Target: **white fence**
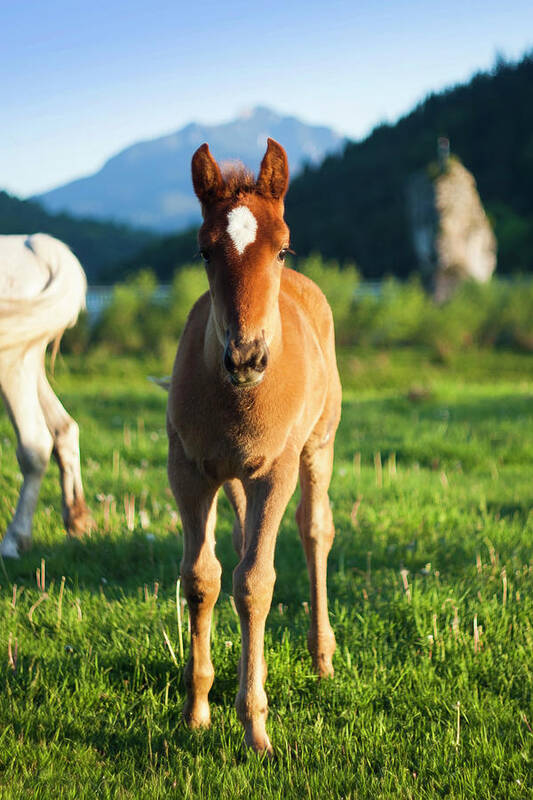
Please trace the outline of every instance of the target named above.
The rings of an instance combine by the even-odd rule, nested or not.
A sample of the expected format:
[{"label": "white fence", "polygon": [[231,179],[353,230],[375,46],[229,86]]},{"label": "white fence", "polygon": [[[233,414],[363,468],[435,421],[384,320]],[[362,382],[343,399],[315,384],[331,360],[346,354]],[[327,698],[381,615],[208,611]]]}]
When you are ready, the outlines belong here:
[{"label": "white fence", "polygon": [[[113,286],[99,286],[89,286],[87,292],[86,301],[87,309],[91,322],[96,320],[105,308],[109,306],[112,299],[114,288]],[[171,285],[162,284],[157,286],[153,294],[153,299],[162,304],[169,298],[171,290]]]}]

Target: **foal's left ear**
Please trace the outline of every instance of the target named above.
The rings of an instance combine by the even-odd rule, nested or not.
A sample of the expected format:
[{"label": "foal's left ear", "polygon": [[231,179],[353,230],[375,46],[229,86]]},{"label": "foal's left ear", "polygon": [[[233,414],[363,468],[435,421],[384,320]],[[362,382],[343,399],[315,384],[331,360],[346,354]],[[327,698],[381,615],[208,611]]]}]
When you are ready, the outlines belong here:
[{"label": "foal's left ear", "polygon": [[257,189],[263,195],[272,197],[273,199],[282,200],[287,192],[289,181],[289,170],[287,156],[285,150],[279,143],[269,137],[267,149],[262,161],[259,174],[257,181]]},{"label": "foal's left ear", "polygon": [[224,184],[220,169],[216,161],[212,155],[206,142],[198,148],[194,154],[192,160],[192,179],[195,192],[203,207],[204,206],[215,200],[222,192]]}]

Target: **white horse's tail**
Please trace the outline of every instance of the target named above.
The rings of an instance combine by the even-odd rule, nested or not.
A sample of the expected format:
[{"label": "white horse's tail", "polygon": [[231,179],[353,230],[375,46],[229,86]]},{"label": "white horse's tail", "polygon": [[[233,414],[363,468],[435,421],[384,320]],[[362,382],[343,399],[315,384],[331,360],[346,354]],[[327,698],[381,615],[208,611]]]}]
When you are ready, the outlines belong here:
[{"label": "white horse's tail", "polygon": [[0,298],[0,350],[17,346],[25,346],[41,339],[48,341],[60,338],[65,329],[74,325],[81,310],[85,308],[85,298],[87,286],[86,276],[78,260],[64,243],[46,234],[39,233],[27,237],[25,244],[33,254],[37,260],[46,266],[49,272],[49,279],[43,289],[32,298]]}]

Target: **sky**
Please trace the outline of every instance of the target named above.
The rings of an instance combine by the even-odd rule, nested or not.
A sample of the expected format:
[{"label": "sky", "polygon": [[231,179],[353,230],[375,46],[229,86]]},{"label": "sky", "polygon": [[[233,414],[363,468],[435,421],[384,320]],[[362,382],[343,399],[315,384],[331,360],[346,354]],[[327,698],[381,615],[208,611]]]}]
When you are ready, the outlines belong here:
[{"label": "sky", "polygon": [[377,123],[396,120],[429,93],[466,80],[476,71],[490,69],[498,55],[514,60],[533,47],[533,0],[432,0],[373,0],[270,0],[266,4],[241,0],[186,2],[179,0],[108,0],[104,2],[77,0],[0,0],[0,188],[25,197],[95,171],[112,155],[132,143],[170,133],[193,121],[214,124],[231,119],[255,105],[264,105],[312,123],[325,124],[354,139],[363,138]]}]

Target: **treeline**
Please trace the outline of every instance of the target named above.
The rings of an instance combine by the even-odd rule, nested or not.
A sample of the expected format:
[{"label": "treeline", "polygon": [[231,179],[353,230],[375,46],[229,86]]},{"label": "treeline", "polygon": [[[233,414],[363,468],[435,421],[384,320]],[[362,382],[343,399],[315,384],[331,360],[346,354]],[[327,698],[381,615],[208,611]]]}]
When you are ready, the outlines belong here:
[{"label": "treeline", "polygon": [[417,268],[409,231],[406,201],[406,186],[410,176],[435,159],[437,138],[444,135],[450,139],[452,149],[475,177],[480,195],[494,227],[499,246],[498,273],[533,272],[533,79],[533,53],[517,64],[498,62],[490,73],[478,74],[467,84],[430,96],[413,111],[393,125],[382,124],[364,141],[348,144],[343,154],[329,157],[317,168],[309,167],[292,183],[287,200],[287,220],[291,228],[294,249],[301,255],[319,250],[326,258],[354,260],[366,278],[379,278],[389,274],[404,278]]},{"label": "treeline", "polygon": [[67,214],[49,214],[38,202],[21,200],[0,190],[0,234],[22,234],[40,232],[45,232],[62,240],[70,247],[82,263],[90,283],[99,280],[102,273],[108,275],[113,274],[116,265],[131,257],[155,238],[150,232],[134,229],[122,224],[106,223],[90,219],[77,219]]},{"label": "treeline", "polygon": [[142,270],[150,270],[161,283],[170,283],[173,279],[176,268],[180,266],[190,264],[198,252],[197,233],[199,229],[195,226],[184,231],[179,234],[155,238],[130,257],[122,260],[117,264],[111,264],[109,268],[101,272],[99,279],[101,283],[112,283],[123,280]]},{"label": "treeline", "polygon": [[[413,174],[428,167],[436,159],[437,137],[448,136],[452,150],[475,176],[480,194],[498,239],[498,274],[533,272],[533,56],[529,55],[516,65],[499,61],[491,72],[478,74],[469,83],[430,96],[409,114],[393,125],[380,125],[364,141],[348,144],[342,154],[328,157],[319,167],[308,167],[291,184],[286,203],[286,217],[291,229],[292,245],[300,257],[318,251],[327,259],[355,262],[366,279],[377,279],[390,275],[403,279],[417,271],[409,227],[406,195],[408,182]],[[176,267],[190,260],[197,247],[195,228],[154,242],[133,258],[124,259],[116,273],[121,277],[140,268],[151,267],[161,281],[169,281]]]},{"label": "treeline", "polygon": [[[384,281],[378,292],[369,292],[368,287],[360,283],[360,277],[355,267],[312,256],[299,262],[300,269],[322,288],[333,310],[338,345],[342,347],[380,347],[413,346],[425,348],[437,358],[444,359],[465,348],[502,347],[533,352],[533,280],[509,281],[497,279],[488,284],[464,284],[448,303],[438,306],[431,300],[416,277],[404,282],[391,278]],[[112,301],[92,328],[85,316],[74,330],[66,331],[63,348],[80,355],[89,351],[106,357],[123,354],[159,357],[170,363],[192,304],[207,288],[205,269],[199,265],[191,265],[176,271],[168,298],[163,302],[156,293],[157,281],[153,273],[144,270],[128,281],[114,287]]]}]

